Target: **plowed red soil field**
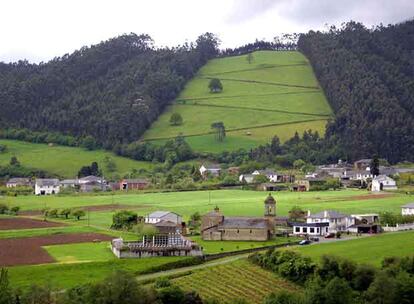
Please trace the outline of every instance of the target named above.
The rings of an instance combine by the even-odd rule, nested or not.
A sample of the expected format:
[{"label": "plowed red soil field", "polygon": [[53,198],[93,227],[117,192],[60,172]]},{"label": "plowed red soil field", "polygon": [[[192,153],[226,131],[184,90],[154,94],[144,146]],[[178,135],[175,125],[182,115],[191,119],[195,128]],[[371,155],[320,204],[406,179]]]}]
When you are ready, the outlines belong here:
[{"label": "plowed red soil field", "polygon": [[0,239],[0,266],[6,266],[25,265],[36,264],[51,263],[56,261],[41,246],[53,245],[99,241],[109,241],[114,238],[107,235],[95,233],[80,233],[78,234],[63,234],[40,237],[21,238],[13,239]]},{"label": "plowed red soil field", "polygon": [[21,218],[17,217],[15,218],[0,218],[0,230],[7,230],[22,229],[43,228],[56,227],[65,226],[65,224],[58,223],[39,220],[27,218]]}]

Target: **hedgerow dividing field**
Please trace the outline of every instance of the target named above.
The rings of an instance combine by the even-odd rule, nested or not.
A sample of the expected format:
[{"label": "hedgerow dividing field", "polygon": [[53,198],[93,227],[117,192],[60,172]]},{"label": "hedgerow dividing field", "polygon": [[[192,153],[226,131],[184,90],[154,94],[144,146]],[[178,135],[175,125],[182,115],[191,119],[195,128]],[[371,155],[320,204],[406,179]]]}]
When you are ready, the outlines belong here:
[{"label": "hedgerow dividing field", "polygon": [[[259,51],[253,53],[254,61],[249,64],[244,56],[235,56],[210,60],[189,83],[173,104],[169,107],[165,111],[144,135],[142,139],[156,143],[181,134],[185,136],[192,147],[197,151],[210,152],[217,152],[242,148],[250,148],[270,141],[273,136],[277,135],[284,141],[293,136],[296,130],[301,133],[305,130],[311,129],[323,135],[327,119],[332,118],[332,111],[313,73],[311,66],[305,57],[298,52],[292,51],[283,52],[269,51]],[[211,124],[217,121],[222,121],[226,128],[227,137],[221,144],[213,139]],[[208,84],[212,78],[220,78],[224,88],[221,93],[209,93]],[[171,126],[169,122],[170,115],[175,112],[180,113],[183,118],[183,124],[179,126]]]},{"label": "hedgerow dividing field", "polygon": [[252,264],[245,259],[226,264],[200,270],[196,271],[192,274],[174,279],[173,283],[181,287],[185,290],[191,291],[194,290],[200,294],[203,299],[215,298],[221,301],[220,303],[229,303],[237,299],[244,299],[249,303],[262,303],[264,297],[273,292],[280,290],[298,290],[298,287],[257,266]]}]

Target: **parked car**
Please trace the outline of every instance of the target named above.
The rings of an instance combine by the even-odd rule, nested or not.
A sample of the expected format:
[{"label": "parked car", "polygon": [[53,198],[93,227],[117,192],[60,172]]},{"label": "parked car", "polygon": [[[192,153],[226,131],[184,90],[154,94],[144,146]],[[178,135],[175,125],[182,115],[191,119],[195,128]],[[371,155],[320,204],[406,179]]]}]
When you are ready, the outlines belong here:
[{"label": "parked car", "polygon": [[329,233],[325,235],[325,238],[335,238],[335,233]]},{"label": "parked car", "polygon": [[307,245],[311,243],[311,241],[309,240],[303,240],[299,242],[299,245]]}]

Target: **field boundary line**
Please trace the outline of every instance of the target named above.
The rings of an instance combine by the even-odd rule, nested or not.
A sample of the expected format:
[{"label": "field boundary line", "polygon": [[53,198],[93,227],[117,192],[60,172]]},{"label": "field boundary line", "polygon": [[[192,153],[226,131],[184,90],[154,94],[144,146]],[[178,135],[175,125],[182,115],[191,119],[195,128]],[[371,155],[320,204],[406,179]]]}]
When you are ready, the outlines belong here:
[{"label": "field boundary line", "polygon": [[332,115],[328,114],[322,114],[299,112],[294,112],[282,110],[267,109],[261,108],[242,107],[234,106],[219,105],[209,104],[198,104],[191,103],[187,104],[176,104],[179,106],[192,106],[211,107],[228,108],[232,109],[251,110],[255,111],[272,112],[290,114],[295,114],[311,116],[322,117],[332,117]]},{"label": "field boundary line", "polygon": [[[288,125],[302,123],[316,121],[325,121],[328,119],[323,119],[320,118],[316,119],[312,119],[296,121],[289,122],[283,123],[276,123],[260,125],[248,127],[235,128],[233,129],[226,130],[226,133],[254,129],[258,129],[267,127],[278,126]],[[154,138],[152,138],[142,139],[141,142],[146,142],[162,140],[174,139],[177,135],[174,136]],[[189,137],[203,136],[208,135],[215,134],[214,130],[213,131],[206,132],[198,133],[194,134],[182,135],[184,138]]]},{"label": "field boundary line", "polygon": [[235,70],[226,71],[222,72],[210,73],[203,74],[205,73],[201,73],[197,76],[208,76],[213,75],[211,76],[218,75],[227,74],[231,73],[244,72],[261,70],[266,69],[279,68],[297,66],[307,66],[309,65],[305,62],[301,63],[291,64],[282,65],[284,64],[276,64],[265,66],[247,69]]},{"label": "field boundary line", "polygon": [[268,96],[289,95],[316,93],[321,93],[321,92],[320,88],[319,90],[305,91],[296,91],[280,93],[271,93],[259,94],[239,95],[219,96],[202,97],[198,97],[190,98],[192,97],[186,98],[178,98],[172,103],[169,104],[173,105],[179,102],[183,101],[200,100],[216,99],[237,98],[242,98],[255,97]]},{"label": "field boundary line", "polygon": [[[302,85],[290,84],[274,82],[259,81],[255,80],[243,79],[225,78],[221,78],[220,80],[229,81],[240,82],[249,83],[253,83],[260,84],[277,86],[292,87],[300,88],[315,89],[321,89],[317,86],[308,86]],[[200,77],[198,78],[207,79],[212,79],[215,77]]]}]

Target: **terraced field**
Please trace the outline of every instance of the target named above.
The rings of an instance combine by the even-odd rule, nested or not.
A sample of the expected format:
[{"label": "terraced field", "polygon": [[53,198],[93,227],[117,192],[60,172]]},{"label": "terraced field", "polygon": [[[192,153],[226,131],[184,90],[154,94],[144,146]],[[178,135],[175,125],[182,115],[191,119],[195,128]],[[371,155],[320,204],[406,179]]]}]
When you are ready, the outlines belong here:
[{"label": "terraced field", "polygon": [[[294,51],[279,52],[271,51],[259,51],[253,53],[254,61],[250,64],[246,61],[246,56],[237,56],[210,60],[188,84],[179,97],[159,118],[144,135],[143,139],[157,143],[176,136],[181,133],[195,150],[213,152],[243,148],[250,148],[268,142],[274,135],[278,135],[283,142],[293,136],[296,131],[300,133],[309,129],[316,130],[323,134],[327,120],[332,117],[332,112],[307,60],[301,53]],[[226,128],[227,138],[222,142],[216,142],[210,124],[221,120]],[[212,78],[220,78],[224,88],[221,93],[209,93],[208,84]],[[180,113],[183,118],[183,124],[179,126],[169,126],[170,115],[175,112]]]},{"label": "terraced field", "polygon": [[214,298],[220,300],[220,303],[229,303],[237,299],[244,299],[249,303],[262,303],[263,299],[272,292],[284,289],[293,290],[298,290],[298,287],[276,276],[272,273],[252,264],[246,260],[240,260],[234,262],[196,271],[192,274],[174,279],[173,283],[188,291],[194,290],[198,292],[203,299]]}]

